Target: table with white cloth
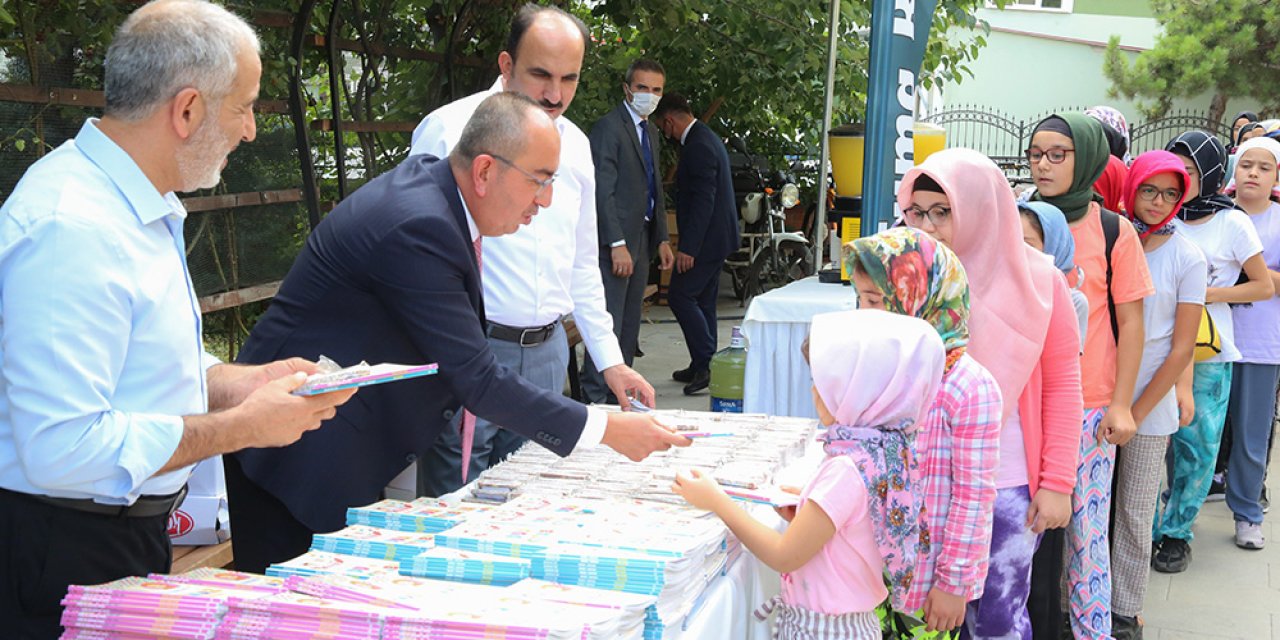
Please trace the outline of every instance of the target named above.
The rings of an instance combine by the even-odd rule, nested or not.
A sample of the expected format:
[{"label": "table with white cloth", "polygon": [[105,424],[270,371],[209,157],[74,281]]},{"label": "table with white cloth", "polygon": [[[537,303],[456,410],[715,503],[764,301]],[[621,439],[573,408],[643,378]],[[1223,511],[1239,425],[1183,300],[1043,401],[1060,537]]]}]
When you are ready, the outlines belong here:
[{"label": "table with white cloth", "polygon": [[748,349],[743,391],[744,412],[817,418],[810,392],[812,380],[809,368],[799,349],[807,336],[812,316],[821,313],[856,309],[856,294],[849,285],[820,283],[816,276],[800,280],[753,298],[747,310],[742,326]]}]

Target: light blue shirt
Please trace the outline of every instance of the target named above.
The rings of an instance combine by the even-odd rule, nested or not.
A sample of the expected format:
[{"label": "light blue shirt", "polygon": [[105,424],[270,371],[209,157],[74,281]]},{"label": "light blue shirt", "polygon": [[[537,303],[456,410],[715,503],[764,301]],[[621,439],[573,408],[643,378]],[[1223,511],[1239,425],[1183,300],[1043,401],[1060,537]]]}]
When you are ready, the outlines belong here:
[{"label": "light blue shirt", "polygon": [[76,136],[31,166],[0,209],[0,487],[19,492],[95,500],[110,504],[130,504],[140,495],[164,495],[178,491],[190,475],[190,467],[156,476],[175,451],[183,434],[182,416],[206,412],[207,396],[199,305],[187,269],[182,226],[187,213],[174,193],[160,194],[127,153],[102,133],[90,118]]}]

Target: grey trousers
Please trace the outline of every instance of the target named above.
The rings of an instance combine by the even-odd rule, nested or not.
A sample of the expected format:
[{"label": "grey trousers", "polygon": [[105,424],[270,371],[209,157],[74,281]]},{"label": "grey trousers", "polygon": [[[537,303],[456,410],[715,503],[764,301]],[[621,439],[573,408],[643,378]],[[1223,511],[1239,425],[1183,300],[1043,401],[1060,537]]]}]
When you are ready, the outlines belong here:
[{"label": "grey trousers", "polygon": [[1233,365],[1232,387],[1229,403],[1231,415],[1232,445],[1227,468],[1226,501],[1236,520],[1257,523],[1263,523],[1263,513],[1260,499],[1265,479],[1271,436],[1273,430],[1276,399],[1275,391],[1280,374],[1280,365],[1259,364],[1238,362]]},{"label": "grey trousers", "polygon": [[[649,236],[646,230],[639,246],[634,248],[630,247],[634,269],[630,277],[622,278],[612,275],[612,260],[610,252],[603,249],[599,255],[607,309],[613,319],[613,330],[619,341],[625,364],[631,367],[637,347],[643,308],[644,291],[648,283],[650,259],[648,251]],[[585,400],[589,403],[616,402],[588,351],[580,377]]]},{"label": "grey trousers", "polygon": [[1169,436],[1135,435],[1127,444],[1119,448],[1117,455],[1117,482],[1113,498],[1116,504],[1112,533],[1111,565],[1112,573],[1112,613],[1131,617],[1141,614],[1149,579],[1152,542],[1151,523],[1155,517]]},{"label": "grey trousers", "polygon": [[[558,324],[552,336],[545,342],[533,347],[522,347],[515,343],[489,338],[488,343],[499,364],[512,370],[536,386],[558,394],[563,393],[567,375],[568,349],[566,335],[562,324]],[[440,496],[456,490],[464,484],[461,474],[462,444],[459,428],[463,411],[459,412],[440,435],[432,447],[418,462],[418,494],[428,496]],[[496,464],[524,444],[527,438],[477,416],[467,481],[473,480],[482,471]]]}]

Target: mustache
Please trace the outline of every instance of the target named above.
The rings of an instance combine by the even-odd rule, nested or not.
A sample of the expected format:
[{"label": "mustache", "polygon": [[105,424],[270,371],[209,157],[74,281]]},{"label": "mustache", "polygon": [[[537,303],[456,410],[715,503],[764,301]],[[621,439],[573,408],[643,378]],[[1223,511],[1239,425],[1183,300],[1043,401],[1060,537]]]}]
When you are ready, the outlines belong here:
[{"label": "mustache", "polygon": [[539,106],[546,110],[557,110],[563,108],[563,102],[559,102],[553,103],[545,99],[542,99],[538,101]]}]

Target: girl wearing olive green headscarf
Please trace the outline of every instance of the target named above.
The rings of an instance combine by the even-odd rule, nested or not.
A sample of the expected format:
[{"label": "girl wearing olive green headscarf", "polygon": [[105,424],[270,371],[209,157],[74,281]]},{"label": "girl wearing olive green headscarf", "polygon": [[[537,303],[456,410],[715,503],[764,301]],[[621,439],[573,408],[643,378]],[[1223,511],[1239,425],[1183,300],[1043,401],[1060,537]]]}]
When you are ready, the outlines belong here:
[{"label": "girl wearing olive green headscarf", "polygon": [[964,620],[966,603],[984,595],[992,538],[1002,406],[999,385],[989,371],[964,351],[968,342],[969,286],[961,261],[951,250],[917,228],[901,227],[847,243],[844,248],[846,270],[856,287],[860,308],[877,308],[926,320],[938,332],[947,350],[946,368],[940,388],[915,445],[924,452],[925,505],[930,549],[918,559],[915,577],[906,597],[904,611],[926,610],[925,621],[930,629],[953,629]]},{"label": "girl wearing olive green headscarf", "polygon": [[[1027,154],[1036,188],[1031,200],[1042,200],[1060,208],[1068,219],[1076,246],[1075,262],[1084,272],[1084,282],[1079,284],[1089,303],[1088,329],[1081,364],[1084,405],[1077,483],[1072,497],[1073,515],[1067,531],[1067,596],[1071,628],[1077,638],[1110,638],[1112,627],[1108,526],[1115,445],[1123,445],[1137,432],[1131,409],[1144,342],[1142,299],[1154,292],[1141,243],[1130,222],[1103,208],[1092,187],[1105,168],[1109,151],[1104,131],[1098,121],[1082,114],[1061,114],[1048,117],[1035,128]],[[1106,250],[1104,219],[1118,227],[1118,235],[1109,257]],[[1037,574],[1033,579],[1033,593],[1054,584],[1058,576]],[[1051,622],[1038,620],[1037,634],[1056,634]],[[1050,544],[1041,546],[1041,553],[1057,553]]]}]

